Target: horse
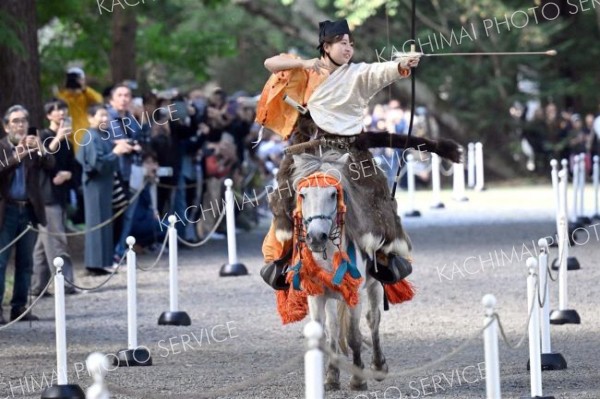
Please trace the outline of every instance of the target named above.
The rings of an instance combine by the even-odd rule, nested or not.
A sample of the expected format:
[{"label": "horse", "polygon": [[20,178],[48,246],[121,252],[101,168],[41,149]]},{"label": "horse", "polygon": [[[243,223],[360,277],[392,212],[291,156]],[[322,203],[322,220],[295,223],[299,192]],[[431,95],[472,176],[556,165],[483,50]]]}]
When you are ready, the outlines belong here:
[{"label": "horse", "polygon": [[[320,156],[306,154],[294,156],[294,170],[292,177],[296,194],[296,210],[294,214],[295,257],[296,264],[288,275],[288,280],[295,290],[302,290],[307,297],[309,317],[325,326],[326,344],[331,351],[337,353],[339,349],[347,355],[349,347],[352,351],[353,365],[364,369],[362,358],[363,337],[359,327],[363,305],[367,308],[366,316],[372,347],[371,369],[380,372],[376,380],[382,380],[388,371],[388,366],[381,347],[379,330],[384,294],[384,287],[367,272],[367,263],[374,260],[359,247],[360,240],[352,236],[352,226],[345,226],[345,216],[347,212],[358,212],[358,209],[346,209],[346,204],[359,187],[351,184],[346,172],[351,155],[347,153],[343,155],[336,151],[329,151]],[[334,360],[330,357],[327,364],[325,390],[340,390],[340,372]],[[352,390],[367,390],[367,383],[361,376],[353,375],[349,383]],[[412,289],[407,282],[401,281],[410,292],[403,296],[402,301],[412,298]]]}]

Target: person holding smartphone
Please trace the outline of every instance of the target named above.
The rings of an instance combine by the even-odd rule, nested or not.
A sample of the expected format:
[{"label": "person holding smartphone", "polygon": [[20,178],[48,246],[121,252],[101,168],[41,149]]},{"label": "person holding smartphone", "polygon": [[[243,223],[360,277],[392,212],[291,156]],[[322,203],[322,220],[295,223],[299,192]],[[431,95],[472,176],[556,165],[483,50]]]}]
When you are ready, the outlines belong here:
[{"label": "person holding smartphone", "polygon": [[[13,105],[4,114],[3,123],[6,134],[0,138],[0,152],[2,160],[0,164],[0,248],[4,248],[23,233],[27,229],[29,224],[38,225],[46,225],[46,218],[44,204],[39,184],[41,171],[53,169],[55,162],[54,157],[43,149],[40,139],[36,135],[27,134],[29,125],[28,121],[29,113],[22,105]],[[11,302],[10,320],[14,320],[25,312],[32,271],[32,255],[37,233],[33,231],[28,231],[12,247],[0,253],[0,304],[3,300],[5,285],[5,271],[13,249],[15,249],[15,268],[13,294]],[[33,313],[28,313],[20,321],[39,320]],[[0,310],[0,324],[4,324],[5,320]]]},{"label": "person holding smartphone", "polygon": [[[74,281],[73,267],[68,247],[65,224],[67,206],[69,202],[70,189],[76,187],[74,176],[79,176],[77,164],[73,151],[67,138],[71,133],[71,126],[67,121],[68,109],[67,104],[61,100],[52,100],[44,105],[46,116],[50,124],[48,129],[44,129],[40,134],[40,138],[46,151],[54,155],[55,159],[55,166],[50,170],[42,171],[40,184],[42,195],[44,201],[47,225],[39,228],[43,232],[48,232],[52,234],[39,234],[34,248],[33,261],[33,270],[31,295],[38,296],[51,278],[51,265],[55,257],[60,257],[64,260],[63,275],[70,281]],[[74,288],[68,285],[64,287],[66,294],[72,294],[76,292]]]}]

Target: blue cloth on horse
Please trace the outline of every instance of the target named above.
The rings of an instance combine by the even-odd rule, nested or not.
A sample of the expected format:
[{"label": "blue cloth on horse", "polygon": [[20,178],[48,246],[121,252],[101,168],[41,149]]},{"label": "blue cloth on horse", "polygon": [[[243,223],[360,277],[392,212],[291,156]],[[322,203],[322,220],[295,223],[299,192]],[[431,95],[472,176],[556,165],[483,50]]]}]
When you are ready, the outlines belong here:
[{"label": "blue cloth on horse", "polygon": [[302,265],[301,260],[291,269],[294,273],[293,281],[293,285],[294,289],[299,291],[302,290],[301,286],[300,273],[300,269]]},{"label": "blue cloth on horse", "polygon": [[353,243],[352,242],[348,245],[347,252],[350,260],[349,262],[345,260],[341,263],[336,271],[332,281],[334,285],[339,286],[342,282],[343,278],[346,273],[350,273],[351,277],[356,279],[362,277],[356,265],[356,251]]}]

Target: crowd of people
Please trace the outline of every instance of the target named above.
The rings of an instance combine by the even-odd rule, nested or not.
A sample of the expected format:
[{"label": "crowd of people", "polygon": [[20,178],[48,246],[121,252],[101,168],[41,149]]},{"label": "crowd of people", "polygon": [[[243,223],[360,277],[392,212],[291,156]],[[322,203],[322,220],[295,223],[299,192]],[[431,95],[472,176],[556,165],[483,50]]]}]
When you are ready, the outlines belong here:
[{"label": "crowd of people", "polygon": [[527,157],[527,169],[531,171],[538,171],[546,175],[549,168],[550,159],[567,159],[572,166],[574,156],[584,154],[585,158],[586,172],[591,173],[593,155],[600,155],[600,116],[589,113],[583,115],[569,109],[559,110],[556,104],[550,102],[544,107],[538,107],[533,110],[521,110],[514,115],[521,120],[522,149]]},{"label": "crowd of people", "polygon": [[[74,282],[73,267],[67,240],[67,232],[77,233],[77,226],[84,225],[80,234],[85,234],[84,265],[89,276],[112,274],[126,253],[126,237],[133,235],[139,248],[156,251],[166,233],[165,216],[169,214],[185,215],[198,223],[175,223],[179,235],[189,241],[198,241],[213,231],[219,212],[211,203],[222,205],[223,180],[229,176],[239,185],[248,184],[248,175],[252,173],[259,179],[277,167],[277,154],[274,150],[264,151],[267,140],[256,149],[251,142],[256,100],[239,92],[230,97],[219,87],[206,93],[197,89],[184,96],[172,90],[135,97],[130,83],[119,83],[100,93],[87,85],[84,70],[72,67],[67,73],[65,84],[44,107],[48,127],[43,129],[32,128],[28,110],[22,105],[12,106],[4,112],[0,152],[0,298],[4,298],[5,272],[11,254],[15,248],[15,274],[10,319],[14,320],[24,313],[28,295],[38,296],[50,281],[52,260],[60,255],[64,260],[63,274],[68,281]],[[187,212],[189,204],[206,204],[214,210],[194,216]],[[251,227],[255,219],[240,217],[240,227]],[[20,320],[36,320],[36,316],[30,313]],[[69,286],[65,293],[72,294],[77,291]],[[7,322],[0,311],[0,324]]]}]

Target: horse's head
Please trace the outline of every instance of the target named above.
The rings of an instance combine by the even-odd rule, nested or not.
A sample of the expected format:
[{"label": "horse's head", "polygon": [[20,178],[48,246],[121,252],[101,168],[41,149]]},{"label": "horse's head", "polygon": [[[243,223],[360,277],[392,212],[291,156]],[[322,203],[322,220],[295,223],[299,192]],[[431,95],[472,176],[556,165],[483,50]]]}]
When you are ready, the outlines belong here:
[{"label": "horse's head", "polygon": [[328,240],[337,240],[341,231],[342,216],[345,211],[345,206],[343,202],[343,193],[341,185],[338,179],[330,175],[319,172],[301,180],[297,185],[298,198],[297,199],[297,212],[296,210],[297,223],[301,223],[305,236],[306,243],[311,252],[324,252],[327,246]]},{"label": "horse's head", "polygon": [[331,186],[327,187],[306,187],[301,189],[299,194],[302,204],[302,222],[306,235],[305,237],[307,245],[312,252],[323,252],[326,247],[327,241],[332,233],[336,226],[337,214],[337,191],[335,187]]}]

